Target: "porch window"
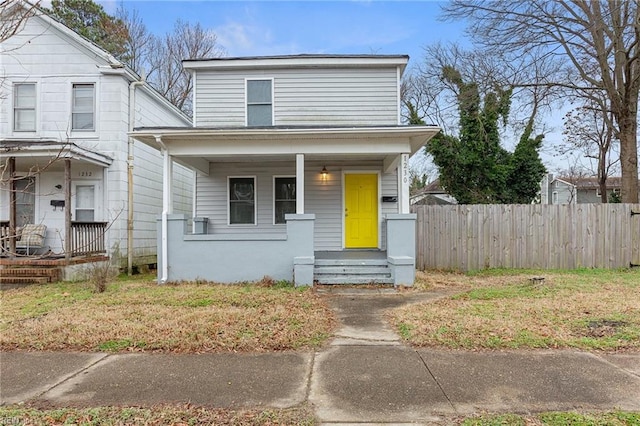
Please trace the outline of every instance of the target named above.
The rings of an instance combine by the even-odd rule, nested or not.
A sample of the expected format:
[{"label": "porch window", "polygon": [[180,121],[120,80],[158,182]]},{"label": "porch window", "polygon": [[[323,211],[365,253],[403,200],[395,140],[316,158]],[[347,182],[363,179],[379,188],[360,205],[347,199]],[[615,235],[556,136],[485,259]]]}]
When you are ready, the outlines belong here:
[{"label": "porch window", "polygon": [[36,131],[36,83],[22,83],[14,85],[14,131]]},{"label": "porch window", "polygon": [[229,224],[255,224],[256,213],[255,210],[256,205],[255,190],[255,177],[229,177]]},{"label": "porch window", "polygon": [[285,218],[286,214],[296,213],[296,177],[274,177],[274,224],[282,224],[286,223]]},{"label": "porch window", "polygon": [[16,201],[16,227],[22,227],[26,225],[35,223],[35,177],[28,177],[26,178],[22,178],[15,181]]},{"label": "porch window", "polygon": [[95,84],[73,84],[72,115],[72,130],[92,131],[95,130],[94,120],[95,110]]},{"label": "porch window", "polygon": [[95,185],[76,185],[75,189],[76,191],[76,197],[75,220],[82,222],[93,222],[95,219]]},{"label": "porch window", "polygon": [[272,84],[272,80],[246,80],[246,95],[247,103],[246,108],[247,122],[247,126],[269,126],[273,125]]}]

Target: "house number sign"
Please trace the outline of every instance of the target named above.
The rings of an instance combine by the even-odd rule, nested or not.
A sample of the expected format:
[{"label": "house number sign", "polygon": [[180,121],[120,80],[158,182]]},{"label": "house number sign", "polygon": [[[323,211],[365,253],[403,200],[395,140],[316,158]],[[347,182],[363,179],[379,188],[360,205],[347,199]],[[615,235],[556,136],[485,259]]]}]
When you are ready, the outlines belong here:
[{"label": "house number sign", "polygon": [[92,177],[92,171],[79,171],[78,174],[79,177]]},{"label": "house number sign", "polygon": [[408,184],[409,182],[409,168],[408,159],[409,155],[407,154],[401,154],[401,166],[402,180],[404,184]]}]

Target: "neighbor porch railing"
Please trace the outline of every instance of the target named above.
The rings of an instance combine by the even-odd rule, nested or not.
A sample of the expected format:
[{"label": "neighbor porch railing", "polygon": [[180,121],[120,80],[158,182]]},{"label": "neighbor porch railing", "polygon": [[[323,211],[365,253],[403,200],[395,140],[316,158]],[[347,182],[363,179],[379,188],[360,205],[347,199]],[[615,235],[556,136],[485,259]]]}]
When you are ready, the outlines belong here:
[{"label": "neighbor porch railing", "polygon": [[9,253],[10,237],[10,226],[9,221],[0,221],[0,255],[4,254]]},{"label": "neighbor porch railing", "polygon": [[106,253],[105,244],[105,235],[107,227],[107,222],[83,222],[75,221],[71,223],[71,256],[99,254]]}]

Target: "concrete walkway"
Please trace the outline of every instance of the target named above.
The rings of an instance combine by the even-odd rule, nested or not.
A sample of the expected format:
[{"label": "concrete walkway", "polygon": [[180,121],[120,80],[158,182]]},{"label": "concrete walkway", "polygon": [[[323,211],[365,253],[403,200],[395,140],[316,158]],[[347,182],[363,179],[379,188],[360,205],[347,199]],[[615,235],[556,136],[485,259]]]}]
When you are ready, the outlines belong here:
[{"label": "concrete walkway", "polygon": [[410,348],[404,345],[382,319],[382,311],[396,306],[442,296],[437,294],[389,293],[378,291],[344,290],[338,294],[329,293],[325,296],[342,321],[342,326],[331,343],[318,353],[220,354],[184,355],[22,352],[7,352],[0,354],[0,404],[36,402],[59,406],[149,405],[159,403],[187,403],[216,407],[292,407],[308,401],[314,408],[320,420],[326,423],[430,423],[454,416],[483,411],[531,412],[553,410],[607,410],[611,409],[640,410],[640,354],[601,355],[572,351],[465,352]]}]

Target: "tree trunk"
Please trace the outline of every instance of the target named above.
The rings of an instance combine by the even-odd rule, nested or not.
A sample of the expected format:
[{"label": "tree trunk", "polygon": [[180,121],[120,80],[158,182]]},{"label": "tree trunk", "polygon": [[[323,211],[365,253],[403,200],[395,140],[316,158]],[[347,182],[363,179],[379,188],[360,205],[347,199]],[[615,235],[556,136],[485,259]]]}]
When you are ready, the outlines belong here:
[{"label": "tree trunk", "polygon": [[621,199],[623,203],[639,203],[638,190],[638,170],[637,131],[637,119],[635,115],[635,110],[618,118],[620,131],[620,161],[622,174],[621,191]]}]

